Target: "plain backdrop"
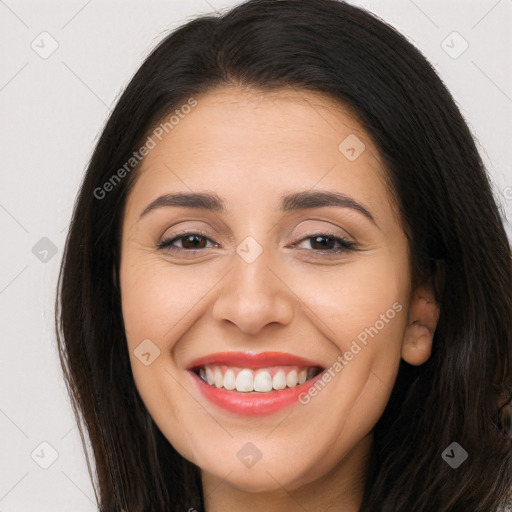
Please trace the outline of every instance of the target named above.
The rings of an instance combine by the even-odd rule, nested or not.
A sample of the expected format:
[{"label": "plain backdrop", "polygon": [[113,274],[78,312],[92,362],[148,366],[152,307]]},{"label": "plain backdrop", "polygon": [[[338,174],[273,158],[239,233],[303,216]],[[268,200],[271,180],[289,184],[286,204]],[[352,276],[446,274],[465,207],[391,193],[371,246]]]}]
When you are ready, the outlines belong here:
[{"label": "plain backdrop", "polygon": [[[110,1],[90,0],[53,2],[0,0],[0,170],[0,224],[1,236],[0,267],[0,512],[91,512],[96,510],[91,482],[58,361],[53,324],[55,285],[73,202],[96,139],[115,101],[148,52],[172,29],[198,15],[224,10],[240,2],[225,0]],[[495,192],[505,215],[512,219],[512,0],[388,0],[350,2],[367,8],[402,32],[433,64],[454,97],[474,135],[494,183]]]}]

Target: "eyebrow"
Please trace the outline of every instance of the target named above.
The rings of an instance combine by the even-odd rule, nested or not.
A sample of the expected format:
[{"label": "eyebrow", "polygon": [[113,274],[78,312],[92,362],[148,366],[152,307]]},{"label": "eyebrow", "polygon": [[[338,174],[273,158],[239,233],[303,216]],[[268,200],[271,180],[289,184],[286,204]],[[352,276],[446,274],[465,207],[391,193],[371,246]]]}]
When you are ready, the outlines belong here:
[{"label": "eyebrow", "polygon": [[[369,210],[351,197],[341,193],[330,191],[301,191],[280,196],[279,209],[282,212],[286,212],[324,207],[350,208],[362,214],[372,222],[377,227],[377,223]],[[208,192],[200,193],[190,193],[180,192],[160,196],[149,204],[140,215],[139,220],[151,211],[164,207],[179,207],[201,209],[221,213],[227,213],[226,203],[216,194]]]}]

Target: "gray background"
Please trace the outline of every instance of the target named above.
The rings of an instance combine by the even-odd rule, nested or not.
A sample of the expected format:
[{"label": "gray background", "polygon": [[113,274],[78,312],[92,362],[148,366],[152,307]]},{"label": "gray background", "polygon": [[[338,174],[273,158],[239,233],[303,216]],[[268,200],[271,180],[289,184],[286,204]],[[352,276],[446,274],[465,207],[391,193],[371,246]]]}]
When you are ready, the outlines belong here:
[{"label": "gray background", "polygon": [[[146,55],[170,29],[195,16],[232,6],[240,2],[224,0],[112,1],[93,0],[48,2],[0,0],[0,107],[1,117],[0,226],[2,241],[0,255],[0,331],[2,353],[0,363],[0,512],[95,511],[94,495],[60,369],[53,330],[53,303],[58,269],[74,197],[94,143],[116,99]],[[405,34],[431,61],[454,96],[476,139],[494,182],[495,191],[505,213],[512,219],[512,34],[512,0],[467,1],[389,0],[350,2],[367,8]]]}]

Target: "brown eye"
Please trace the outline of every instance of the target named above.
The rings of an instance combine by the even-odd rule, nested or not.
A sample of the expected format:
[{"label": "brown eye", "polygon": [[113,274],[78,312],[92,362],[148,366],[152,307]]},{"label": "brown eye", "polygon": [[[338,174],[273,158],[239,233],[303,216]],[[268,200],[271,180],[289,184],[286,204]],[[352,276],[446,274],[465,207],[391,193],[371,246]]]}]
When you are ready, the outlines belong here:
[{"label": "brown eye", "polygon": [[[205,242],[211,242],[210,239],[199,233],[190,232],[186,232],[173,237],[167,238],[160,242],[157,247],[160,249],[167,249],[173,251],[189,251],[205,249]],[[174,244],[178,241],[181,241],[181,247]]]},{"label": "brown eye", "polygon": [[[344,238],[336,236],[332,234],[327,234],[317,234],[304,238],[300,243],[307,241],[311,241],[309,244],[315,252],[333,254],[356,250],[356,244]],[[339,248],[334,248],[337,244]]]},{"label": "brown eye", "polygon": [[[310,241],[309,246],[315,253],[326,255],[334,255],[349,251],[356,251],[357,248],[355,243],[344,238],[336,236],[332,234],[324,234],[320,233],[306,237],[299,242],[296,246],[306,241]],[[207,237],[200,233],[190,232],[184,232],[164,239],[156,246],[160,249],[164,249],[175,252],[183,251],[188,252],[210,248],[204,245],[210,241],[215,247],[217,244]],[[180,246],[175,244],[178,242],[182,245]]]}]

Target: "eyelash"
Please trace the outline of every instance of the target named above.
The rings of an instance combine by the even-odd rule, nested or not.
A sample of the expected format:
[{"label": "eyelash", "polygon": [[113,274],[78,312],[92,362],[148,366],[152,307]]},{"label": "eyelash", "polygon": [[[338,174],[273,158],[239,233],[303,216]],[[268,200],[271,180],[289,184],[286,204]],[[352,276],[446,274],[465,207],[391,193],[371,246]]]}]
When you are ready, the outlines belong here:
[{"label": "eyelash", "polygon": [[[358,249],[356,243],[330,233],[314,233],[300,240],[294,244],[294,246],[304,241],[318,237],[322,237],[332,239],[339,244],[342,248],[334,249],[321,250],[315,249],[310,249],[315,253],[329,256],[333,256],[350,251],[357,251]],[[195,252],[205,250],[203,249],[185,249],[171,245],[176,241],[194,235],[205,239],[211,242],[215,243],[203,233],[200,232],[186,231],[170,238],[165,239],[159,242],[157,246],[158,249],[165,249],[174,252]]]}]

